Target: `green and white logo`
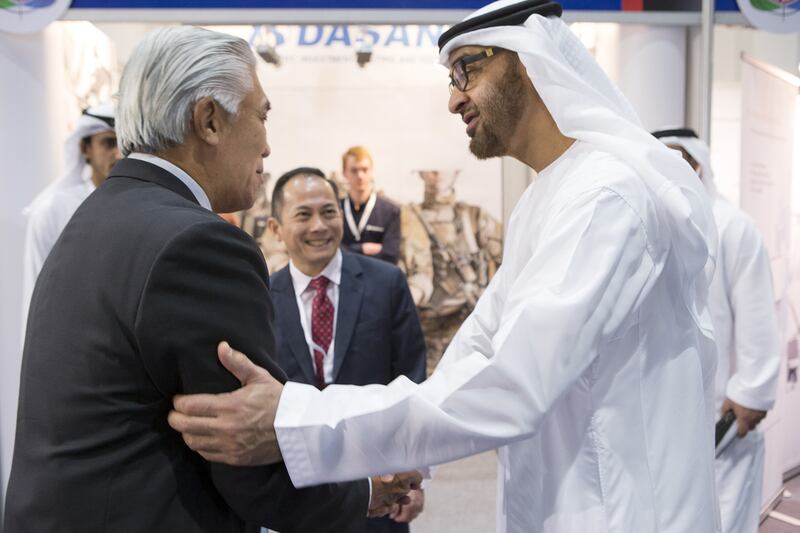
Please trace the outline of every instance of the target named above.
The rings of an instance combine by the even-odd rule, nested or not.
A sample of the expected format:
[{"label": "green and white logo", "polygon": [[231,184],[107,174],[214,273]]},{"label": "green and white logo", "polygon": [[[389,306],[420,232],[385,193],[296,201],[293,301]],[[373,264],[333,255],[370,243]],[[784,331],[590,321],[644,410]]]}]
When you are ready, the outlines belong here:
[{"label": "green and white logo", "polygon": [[45,28],[49,23],[60,18],[66,11],[70,4],[70,0],[0,0],[0,31],[19,34],[36,32]]},{"label": "green and white logo", "polygon": [[787,33],[800,31],[800,0],[737,0],[740,9],[751,24],[760,29],[772,32]]}]

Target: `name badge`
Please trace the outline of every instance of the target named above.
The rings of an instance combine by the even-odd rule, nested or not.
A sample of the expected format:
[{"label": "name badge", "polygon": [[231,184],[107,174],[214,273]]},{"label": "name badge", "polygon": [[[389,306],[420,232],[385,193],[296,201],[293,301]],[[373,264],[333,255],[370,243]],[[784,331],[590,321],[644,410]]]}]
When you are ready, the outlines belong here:
[{"label": "name badge", "polygon": [[383,227],[371,225],[367,224],[366,229],[368,231],[380,232],[384,232],[385,228]]}]

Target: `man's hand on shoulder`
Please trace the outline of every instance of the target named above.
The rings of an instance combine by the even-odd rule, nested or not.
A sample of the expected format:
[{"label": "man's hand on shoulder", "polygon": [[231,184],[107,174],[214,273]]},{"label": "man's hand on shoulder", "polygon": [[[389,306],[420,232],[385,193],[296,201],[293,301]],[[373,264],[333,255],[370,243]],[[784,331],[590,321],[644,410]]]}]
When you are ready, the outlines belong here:
[{"label": "man's hand on shoulder", "polygon": [[218,345],[218,355],[221,362],[242,384],[241,388],[230,393],[218,394],[177,395],[174,399],[174,410],[169,413],[168,420],[171,427],[181,433],[186,444],[209,461],[218,462],[234,465],[262,465],[280,462],[282,458],[274,428],[274,421],[283,386],[264,369],[254,364],[243,354],[232,349],[225,341]]}]

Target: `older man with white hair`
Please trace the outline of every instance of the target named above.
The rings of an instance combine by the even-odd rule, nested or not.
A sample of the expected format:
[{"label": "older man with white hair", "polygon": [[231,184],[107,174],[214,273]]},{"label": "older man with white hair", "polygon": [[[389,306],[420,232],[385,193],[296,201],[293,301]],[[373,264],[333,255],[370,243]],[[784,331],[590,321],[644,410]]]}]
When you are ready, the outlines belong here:
[{"label": "older man with white hair", "polygon": [[[275,461],[281,454],[297,486],[449,461],[499,446],[498,531],[528,533],[709,533],[718,530],[713,463],[713,385],[716,347],[705,299],[716,239],[709,199],[690,167],[643,129],[631,107],[560,18],[561,6],[546,0],[502,1],[486,6],[443,34],[440,42],[441,62],[450,68],[452,90],[448,109],[463,118],[472,152],[481,159],[509,154],[539,172],[537,180],[520,198],[509,222],[503,263],[428,381],[418,385],[400,377],[387,386],[317,388],[293,383],[281,385],[223,344],[219,356],[246,385],[229,396],[177,398],[169,423],[183,432],[187,443],[208,458],[242,464]],[[232,437],[246,438],[249,444],[239,447]]]},{"label": "older man with white hair", "polygon": [[32,300],[24,352],[16,442],[6,505],[5,530],[16,533],[52,531],[228,532],[251,531],[259,524],[284,532],[358,532],[364,528],[368,511],[384,510],[407,490],[413,476],[392,484],[376,478],[372,485],[372,506],[368,480],[297,490],[283,465],[243,468],[207,462],[186,447],[165,421],[175,394],[231,391],[240,385],[216,360],[216,339],[229,337],[247,348],[254,359],[280,379],[285,378],[276,363],[267,269],[258,247],[250,237],[214,214],[250,208],[263,181],[263,159],[269,155],[265,125],[270,104],[256,76],[254,55],[244,40],[199,28],[175,27],[149,33],[129,58],[120,83],[117,130],[124,159],[115,166],[108,180],[77,209],[40,273]]},{"label": "older man with white hair", "polygon": [[679,150],[685,159],[696,171],[712,198],[714,215],[719,235],[717,267],[709,289],[709,305],[713,321],[719,354],[716,382],[715,406],[720,417],[730,413],[735,414],[737,439],[720,442],[715,463],[723,533],[756,533],[759,524],[764,460],[764,439],[757,427],[773,406],[776,398],[780,361],[779,332],[777,322],[769,256],[758,228],[750,217],[719,194],[715,185],[709,147],[689,128],[669,128],[657,131],[652,134],[671,148]]}]

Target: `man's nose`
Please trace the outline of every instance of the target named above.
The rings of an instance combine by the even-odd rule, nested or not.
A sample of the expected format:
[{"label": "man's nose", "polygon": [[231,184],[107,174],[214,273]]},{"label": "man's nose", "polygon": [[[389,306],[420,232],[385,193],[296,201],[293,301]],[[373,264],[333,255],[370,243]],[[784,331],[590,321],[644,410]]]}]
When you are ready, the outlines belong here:
[{"label": "man's nose", "polygon": [[324,223],[323,217],[319,214],[316,214],[312,216],[310,223],[310,229],[313,233],[313,231],[319,231],[323,230],[327,227]]},{"label": "man's nose", "polygon": [[265,142],[265,146],[263,151],[261,155],[262,159],[263,159],[267,158],[270,154],[271,153],[271,149],[268,142]]},{"label": "man's nose", "polygon": [[455,87],[450,95],[448,103],[448,109],[451,113],[456,114],[460,114],[462,109],[469,99],[465,93],[456,88]]}]

